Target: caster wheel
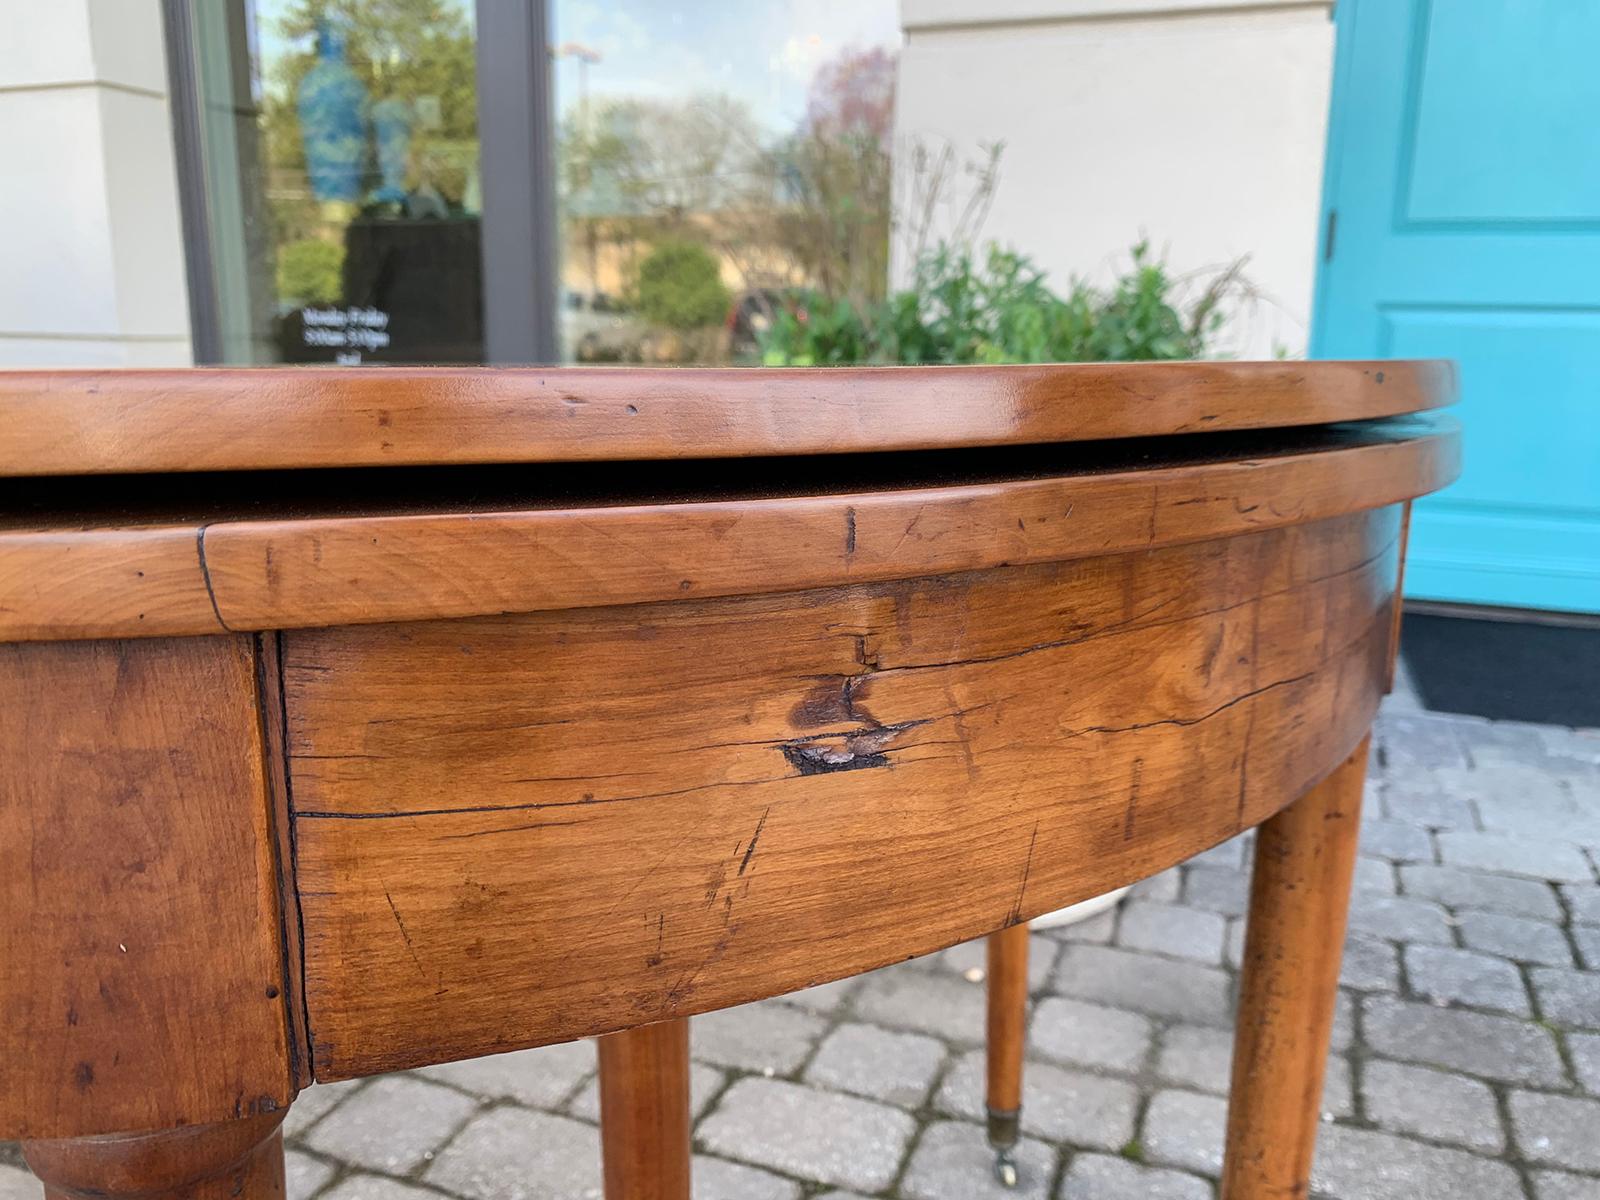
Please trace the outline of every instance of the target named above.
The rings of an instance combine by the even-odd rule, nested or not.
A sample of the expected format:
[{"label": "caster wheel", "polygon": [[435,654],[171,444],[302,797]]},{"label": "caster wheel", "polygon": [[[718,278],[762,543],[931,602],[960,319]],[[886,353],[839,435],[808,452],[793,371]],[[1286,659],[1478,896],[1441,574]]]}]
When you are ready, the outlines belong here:
[{"label": "caster wheel", "polygon": [[1009,1189],[1017,1187],[1018,1173],[1016,1163],[1009,1153],[1001,1151],[997,1154],[994,1166],[995,1177],[1000,1184]]}]

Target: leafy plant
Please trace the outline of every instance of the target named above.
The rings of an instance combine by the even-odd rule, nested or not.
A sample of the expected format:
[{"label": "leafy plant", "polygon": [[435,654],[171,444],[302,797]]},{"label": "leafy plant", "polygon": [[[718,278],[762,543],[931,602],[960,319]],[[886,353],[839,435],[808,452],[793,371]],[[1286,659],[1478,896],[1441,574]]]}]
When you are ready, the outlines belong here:
[{"label": "leafy plant", "polygon": [[[872,360],[874,356],[870,328],[848,299],[830,297],[820,292],[811,292],[798,304],[778,309],[772,317],[772,326],[762,340],[765,365],[813,366],[818,365],[841,365]],[[795,347],[794,351],[778,349],[779,345]]]},{"label": "leafy plant", "polygon": [[706,248],[696,243],[675,239],[660,242],[640,264],[637,287],[637,301],[640,312],[650,322],[681,331],[693,330],[720,322],[726,315],[730,302],[729,292],[721,281],[718,261]]},{"label": "leafy plant", "polygon": [[342,271],[345,254],[343,246],[315,238],[308,238],[287,243],[279,249],[276,266],[277,295],[303,303],[333,303],[341,300],[343,293]]},{"label": "leafy plant", "polygon": [[1105,291],[1077,279],[1063,298],[1047,286],[1045,274],[1026,257],[991,243],[981,260],[963,246],[942,242],[918,258],[910,287],[863,313],[844,300],[809,293],[776,316],[760,340],[767,365],[863,363],[998,363],[1190,359],[1203,357],[1225,322],[1225,300],[1246,289],[1240,262],[1214,274],[1192,298],[1193,281],[1174,278],[1143,241],[1131,248],[1131,266]]}]

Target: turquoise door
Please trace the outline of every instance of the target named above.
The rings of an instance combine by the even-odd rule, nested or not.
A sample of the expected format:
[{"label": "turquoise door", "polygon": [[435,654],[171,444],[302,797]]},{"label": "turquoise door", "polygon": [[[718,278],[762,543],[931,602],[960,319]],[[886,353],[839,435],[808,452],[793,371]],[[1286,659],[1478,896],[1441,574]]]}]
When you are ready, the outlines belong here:
[{"label": "turquoise door", "polygon": [[1405,590],[1415,598],[1600,613],[1600,3],[1593,0],[1339,0],[1337,51],[1325,192],[1325,225],[1311,351],[1317,357],[1445,356],[1460,363],[1465,468],[1457,485],[1415,506]]}]

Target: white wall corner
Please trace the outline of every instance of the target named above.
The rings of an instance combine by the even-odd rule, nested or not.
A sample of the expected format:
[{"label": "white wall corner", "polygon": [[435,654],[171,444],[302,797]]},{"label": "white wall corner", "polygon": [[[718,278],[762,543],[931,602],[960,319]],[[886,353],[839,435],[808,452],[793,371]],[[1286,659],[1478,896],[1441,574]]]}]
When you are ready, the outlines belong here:
[{"label": "white wall corner", "polygon": [[[1248,255],[1245,274],[1261,298],[1240,308],[1217,353],[1253,358],[1304,353],[1308,341],[1333,53],[1333,25],[1312,12],[1328,5],[1194,4],[1183,19],[1042,19],[1045,13],[1081,15],[1115,8],[1125,16],[1155,7],[1151,0],[1004,0],[982,7],[970,0],[902,0],[908,17],[948,19],[979,13],[987,23],[940,25],[926,36],[909,36],[901,60],[895,130],[902,141],[946,142],[971,159],[983,143],[1005,142],[994,203],[981,236],[1029,255],[1060,291],[1076,276],[1102,285],[1127,266],[1127,248],[1145,237],[1177,275],[1201,275]],[[995,13],[1032,13],[1025,22],[989,24]]]}]

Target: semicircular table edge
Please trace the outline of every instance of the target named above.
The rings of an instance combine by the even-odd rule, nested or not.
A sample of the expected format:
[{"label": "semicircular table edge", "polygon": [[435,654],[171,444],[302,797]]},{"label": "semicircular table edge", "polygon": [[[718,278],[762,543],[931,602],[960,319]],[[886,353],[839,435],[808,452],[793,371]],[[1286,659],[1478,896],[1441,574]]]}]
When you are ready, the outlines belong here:
[{"label": "semicircular table edge", "polygon": [[0,373],[0,889],[0,1016],[31,1053],[0,1058],[0,1135],[20,1138],[52,1196],[281,1198],[283,1112],[304,1085],[598,1035],[608,1200],[687,1200],[687,1017],[881,967],[976,937],[990,937],[988,1128],[1003,1173],[1016,1170],[1028,918],[1157,872],[1246,829],[1261,828],[1242,972],[1223,1196],[1259,1200],[1307,1188],[1356,842],[1369,726],[1393,670],[1409,503],[1455,478],[1459,431],[1428,412],[1452,399],[1453,367],[1425,362],[1134,365],[795,371],[443,370]]}]

